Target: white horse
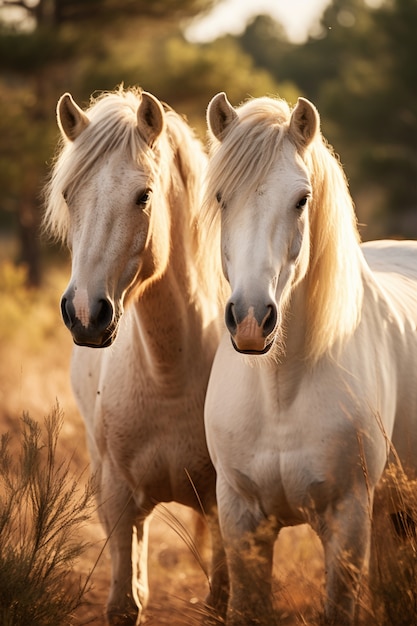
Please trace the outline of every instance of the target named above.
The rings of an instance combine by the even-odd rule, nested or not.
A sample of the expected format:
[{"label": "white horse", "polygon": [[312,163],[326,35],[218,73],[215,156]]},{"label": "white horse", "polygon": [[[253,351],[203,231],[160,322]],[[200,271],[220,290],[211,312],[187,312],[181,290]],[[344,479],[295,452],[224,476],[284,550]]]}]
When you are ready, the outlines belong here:
[{"label": "white horse", "polygon": [[355,216],[342,168],[320,134],[317,109],[301,97],[292,112],[284,101],[268,98],[252,99],[235,110],[222,92],[212,99],[207,114],[212,146],[207,185],[206,219],[220,220],[223,270],[232,290],[225,313],[229,334],[223,337],[215,358],[206,399],[205,420],[209,451],[217,472],[217,495],[221,528],[226,547],[231,585],[227,625],[239,626],[275,624],[271,588],[273,544],[281,527],[308,522],[318,533],[324,548],[326,577],[325,622],[333,625],[352,624],[358,619],[357,600],[362,578],[368,567],[374,495],[385,470],[391,443],[409,476],[416,477],[417,457],[417,243],[379,241],[360,246]]},{"label": "white horse", "polygon": [[92,466],[99,483],[99,512],[109,539],[112,565],[111,589],[106,613],[111,624],[136,624],[147,601],[147,540],[149,516],[158,502],[177,501],[211,517],[213,548],[212,579],[208,604],[221,613],[225,611],[227,578],[225,560],[216,528],[215,505],[215,473],[208,454],[204,433],[203,406],[210,369],[219,338],[219,283],[216,277],[216,255],[202,241],[198,221],[205,154],[184,120],[144,90],[120,90],[100,96],[85,113],[67,93],[58,101],[57,114],[63,145],[55,164],[47,191],[46,224],[50,231],[68,244],[72,255],[72,276],[61,302],[63,318],[76,344],[72,362],[72,384],[81,413],[85,420]]}]

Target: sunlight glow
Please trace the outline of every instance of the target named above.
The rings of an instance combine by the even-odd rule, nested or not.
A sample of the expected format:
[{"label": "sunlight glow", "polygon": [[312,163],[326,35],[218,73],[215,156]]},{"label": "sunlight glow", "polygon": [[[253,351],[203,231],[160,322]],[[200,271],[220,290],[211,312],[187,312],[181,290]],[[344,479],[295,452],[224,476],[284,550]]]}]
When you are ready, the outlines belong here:
[{"label": "sunlight glow", "polygon": [[196,42],[207,42],[228,33],[236,35],[241,33],[245,28],[247,22],[253,17],[260,14],[268,14],[283,24],[290,40],[299,44],[307,38],[310,28],[316,24],[330,0],[288,0],[246,0],[223,0],[212,12],[204,17],[193,22],[186,30],[186,36],[189,41]]}]

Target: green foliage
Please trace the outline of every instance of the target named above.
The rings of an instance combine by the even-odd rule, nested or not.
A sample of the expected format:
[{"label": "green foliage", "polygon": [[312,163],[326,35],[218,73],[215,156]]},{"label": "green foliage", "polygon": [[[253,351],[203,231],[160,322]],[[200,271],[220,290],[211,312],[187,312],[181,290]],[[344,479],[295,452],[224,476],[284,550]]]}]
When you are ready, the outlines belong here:
[{"label": "green foliage", "polygon": [[21,13],[21,20],[25,23],[32,19],[39,26],[46,24],[56,27],[64,23],[104,24],[115,21],[147,16],[156,19],[171,19],[189,18],[211,9],[219,0],[88,0],[38,0],[34,2],[23,0],[9,0],[0,4],[0,8],[17,7]]},{"label": "green foliage", "polygon": [[[363,2],[355,0],[355,4],[362,4],[361,12],[363,19],[358,21],[358,28],[346,28],[357,41],[349,58],[340,63],[337,79],[327,83],[322,92],[324,114],[334,121],[339,118],[337,138],[347,145],[346,153],[353,182],[357,187],[374,186],[384,186],[386,197],[383,207],[386,213],[386,227],[390,232],[404,236],[417,236],[417,231],[410,230],[410,221],[406,221],[407,214],[411,216],[417,209],[416,179],[417,175],[417,82],[411,79],[417,47],[414,34],[417,26],[417,4],[408,0],[396,0],[373,12],[364,9]],[[344,85],[344,89],[337,88],[339,82]]]},{"label": "green foliage", "polygon": [[267,71],[256,68],[252,58],[243,52],[233,38],[226,37],[210,44],[197,46],[188,42],[179,31],[156,32],[152,38],[144,36],[136,43],[137,33],[125,33],[125,39],[114,44],[112,56],[90,64],[85,73],[85,93],[93,85],[100,86],[100,89],[113,89],[121,80],[127,85],[139,84],[162,100],[167,102],[179,112],[186,115],[192,125],[198,128],[203,138],[206,132],[204,113],[209,100],[219,91],[226,89],[232,101],[237,104],[249,96],[260,96],[266,93],[276,93],[279,89],[283,97],[296,97],[296,89],[287,84],[280,87]]},{"label": "green foliage", "polygon": [[8,434],[2,436],[0,446],[0,623],[4,626],[67,626],[72,613],[81,603],[86,586],[74,581],[71,573],[75,561],[86,547],[79,537],[79,530],[88,519],[92,510],[93,489],[90,482],[80,494],[77,478],[70,475],[68,462],[56,463],[56,450],[62,417],[57,407],[45,421],[45,435],[43,436],[39,425],[27,415],[23,416],[20,452],[17,456],[11,452],[11,441]]},{"label": "green foliage", "polygon": [[47,29],[41,29],[33,32],[14,32],[9,30],[5,30],[0,37],[0,69],[4,70],[17,72],[24,75],[27,73],[29,75],[51,63],[51,59],[58,60],[65,60],[71,54],[75,53],[74,46],[76,42],[71,42],[61,37],[59,32]]},{"label": "green foliage", "polygon": [[[283,61],[295,47],[294,45],[289,42],[283,26],[268,15],[259,15],[252,20],[247,26],[245,30],[239,38],[242,48],[252,56],[257,66],[266,68],[278,80],[282,80],[282,69]],[[287,72],[286,78],[290,78],[291,74]]]}]

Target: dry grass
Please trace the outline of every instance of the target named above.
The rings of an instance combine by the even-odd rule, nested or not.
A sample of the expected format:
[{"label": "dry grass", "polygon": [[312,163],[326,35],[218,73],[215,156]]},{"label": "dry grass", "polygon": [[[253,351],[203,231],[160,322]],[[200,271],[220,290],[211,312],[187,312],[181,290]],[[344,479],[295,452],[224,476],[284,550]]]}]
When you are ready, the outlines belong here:
[{"label": "dry grass", "polygon": [[394,510],[393,503],[400,506],[400,513],[386,514],[374,520],[374,530],[375,536],[373,557],[371,563],[371,572],[370,583],[373,600],[369,610],[374,622],[382,626],[409,626],[417,623],[417,481],[407,480],[398,464],[393,462],[388,469],[384,478],[386,492],[377,496],[376,505],[387,511]]},{"label": "dry grass", "polygon": [[88,521],[93,505],[93,492],[89,480],[81,494],[78,485],[78,478],[71,475],[67,461],[57,461],[56,449],[62,418],[56,409],[45,421],[44,435],[38,424],[25,415],[22,421],[22,430],[17,454],[12,455],[9,434],[2,434],[0,452],[0,621],[3,626],[65,626],[76,608],[81,604],[85,586],[80,580],[77,585],[72,579],[73,564],[86,547],[80,536],[80,529]]}]

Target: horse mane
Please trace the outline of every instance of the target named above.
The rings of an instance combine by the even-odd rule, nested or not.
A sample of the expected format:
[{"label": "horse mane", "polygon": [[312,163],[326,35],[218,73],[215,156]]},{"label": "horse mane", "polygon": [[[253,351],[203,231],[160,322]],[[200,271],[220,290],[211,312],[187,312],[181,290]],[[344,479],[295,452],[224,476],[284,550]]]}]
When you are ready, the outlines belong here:
[{"label": "horse mane", "polygon": [[[299,271],[306,271],[297,277],[297,283],[304,279],[307,293],[306,322],[306,359],[314,364],[324,354],[342,345],[345,339],[350,336],[359,323],[363,296],[362,267],[362,255],[359,245],[360,240],[353,203],[342,166],[326,140],[319,133],[302,156],[309,170],[313,192],[309,208],[309,246],[307,262],[301,261]],[[212,138],[204,212],[207,226],[217,228],[220,213],[217,200],[226,204],[231,193],[236,191],[241,198],[246,197],[255,190],[275,160],[278,146],[287,138],[291,111],[289,105],[283,100],[266,97],[249,100],[237,109],[238,117],[221,143]]]},{"label": "horse mane", "polygon": [[[91,122],[74,143],[61,137],[49,179],[44,189],[45,209],[43,222],[44,230],[56,240],[66,243],[69,229],[69,212],[64,196],[70,196],[72,191],[81,185],[97,170],[97,163],[108,154],[116,149],[123,153],[129,154],[134,162],[139,162],[151,179],[158,177],[164,190],[171,193],[175,190],[181,194],[181,201],[175,209],[182,212],[189,230],[182,235],[189,238],[189,257],[195,261],[197,275],[194,279],[195,290],[206,287],[206,293],[214,294],[219,288],[213,289],[215,277],[220,275],[219,250],[211,252],[202,240],[203,234],[199,226],[201,202],[203,170],[206,166],[207,158],[201,144],[184,119],[168,106],[164,105],[166,120],[166,130],[159,139],[155,148],[151,150],[136,130],[136,114],[141,98],[142,88],[125,89],[121,86],[112,92],[104,92],[90,99],[90,104],[85,113]],[[204,255],[199,252],[202,248],[206,249]]]},{"label": "horse mane", "polygon": [[[190,256],[194,259],[197,271],[194,282],[195,291],[204,289],[205,293],[213,298],[213,294],[217,294],[216,307],[223,306],[225,300],[226,286],[224,277],[221,268],[221,262],[219,242],[219,228],[218,226],[216,237],[207,239],[205,231],[202,225],[202,214],[201,210],[204,194],[204,182],[207,165],[207,155],[199,141],[184,119],[173,110],[168,107],[167,113],[168,129],[169,138],[175,154],[175,158],[179,174],[182,182],[182,191],[188,195],[189,222],[191,237],[191,245]],[[217,316],[218,312],[213,310],[213,316]]]},{"label": "horse mane", "polygon": [[210,145],[210,158],[208,171],[205,207],[205,215],[210,221],[216,218],[217,212],[216,196],[220,195],[222,203],[227,204],[228,200],[232,193],[238,193],[246,196],[251,194],[274,162],[277,148],[284,136],[284,125],[289,118],[290,112],[289,105],[284,101],[265,97],[249,100],[237,110],[239,114],[239,123],[234,124],[232,128],[221,143],[214,139]]},{"label": "horse mane", "polygon": [[312,146],[308,156],[313,192],[312,202],[310,206],[310,261],[307,276],[307,294],[309,306],[307,312],[307,326],[309,334],[307,342],[307,353],[313,362],[317,361],[321,355],[335,346],[340,348],[343,343],[356,329],[360,320],[363,298],[363,282],[362,277],[363,257],[359,245],[360,239],[353,202],[349,192],[347,180],[339,160],[322,136],[318,135]]}]

